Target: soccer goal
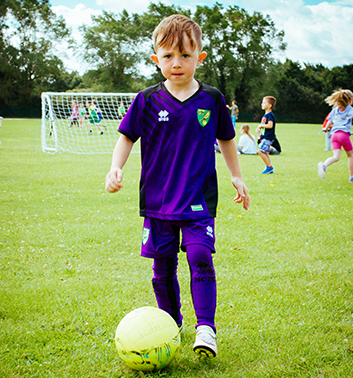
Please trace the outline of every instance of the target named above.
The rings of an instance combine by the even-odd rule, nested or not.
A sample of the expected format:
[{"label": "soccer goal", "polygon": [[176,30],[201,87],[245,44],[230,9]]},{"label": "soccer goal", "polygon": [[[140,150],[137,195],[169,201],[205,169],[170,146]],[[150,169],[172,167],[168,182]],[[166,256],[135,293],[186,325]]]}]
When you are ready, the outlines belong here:
[{"label": "soccer goal", "polygon": [[[119,136],[117,129],[122,119],[136,97],[136,93],[76,93],[54,92],[46,92],[41,95],[42,101],[42,120],[41,135],[42,151],[48,153],[55,153],[64,152],[80,154],[95,154],[112,153],[115,145]],[[133,151],[137,151],[139,146],[135,146]]]}]

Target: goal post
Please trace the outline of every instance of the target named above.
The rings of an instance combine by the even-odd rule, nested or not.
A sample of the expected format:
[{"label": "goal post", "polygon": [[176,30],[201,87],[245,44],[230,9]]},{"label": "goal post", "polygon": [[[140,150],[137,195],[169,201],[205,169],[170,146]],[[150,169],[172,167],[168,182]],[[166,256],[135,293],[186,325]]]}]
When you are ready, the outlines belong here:
[{"label": "goal post", "polygon": [[[41,139],[42,151],[46,153],[58,153],[63,152],[81,154],[97,154],[112,153],[119,136],[118,127],[123,117],[136,97],[137,93],[78,93],[56,92],[45,92],[41,94],[42,106],[42,114]],[[133,151],[137,151],[138,147],[134,147]]]}]

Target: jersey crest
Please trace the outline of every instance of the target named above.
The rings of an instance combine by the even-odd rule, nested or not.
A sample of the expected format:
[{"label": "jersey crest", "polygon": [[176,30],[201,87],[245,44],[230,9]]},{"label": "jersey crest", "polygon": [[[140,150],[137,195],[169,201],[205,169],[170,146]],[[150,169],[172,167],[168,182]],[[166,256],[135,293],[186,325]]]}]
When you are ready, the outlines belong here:
[{"label": "jersey crest", "polygon": [[143,245],[147,245],[146,244],[149,238],[150,233],[150,229],[146,228],[143,228],[143,229],[142,241]]},{"label": "jersey crest", "polygon": [[208,123],[210,119],[211,114],[211,110],[199,109],[197,111],[197,115],[199,123],[202,127],[205,127]]}]

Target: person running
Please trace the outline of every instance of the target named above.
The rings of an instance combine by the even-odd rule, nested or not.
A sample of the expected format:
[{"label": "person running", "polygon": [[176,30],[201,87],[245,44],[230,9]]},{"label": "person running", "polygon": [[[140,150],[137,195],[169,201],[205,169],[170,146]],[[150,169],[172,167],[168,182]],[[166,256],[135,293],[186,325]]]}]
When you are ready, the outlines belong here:
[{"label": "person running", "polygon": [[340,160],[341,148],[344,149],[348,158],[349,182],[353,184],[353,146],[350,138],[351,132],[353,113],[353,107],[351,106],[353,101],[353,93],[349,90],[339,89],[341,90],[336,91],[330,96],[328,96],[325,100],[329,105],[334,107],[331,112],[328,118],[328,121],[325,127],[325,133],[332,125],[331,136],[331,141],[333,153],[333,156],[327,159],[323,162],[318,162],[318,176],[323,179],[325,176],[327,168],[332,164],[337,162]]}]

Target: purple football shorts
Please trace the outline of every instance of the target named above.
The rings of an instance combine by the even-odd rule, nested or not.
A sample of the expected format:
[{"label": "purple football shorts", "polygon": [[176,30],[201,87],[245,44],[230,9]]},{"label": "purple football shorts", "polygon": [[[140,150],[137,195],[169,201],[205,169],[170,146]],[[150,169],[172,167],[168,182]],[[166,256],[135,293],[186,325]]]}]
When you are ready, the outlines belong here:
[{"label": "purple football shorts", "polygon": [[[141,256],[151,258],[159,258],[170,257],[178,253],[180,247],[184,251],[186,250],[186,246],[193,244],[201,244],[210,248],[213,253],[215,252],[215,243],[214,218],[209,218],[196,220],[178,221],[161,220],[159,219],[146,217],[144,220],[142,240]],[[180,230],[182,234],[182,242],[180,246]]]}]

